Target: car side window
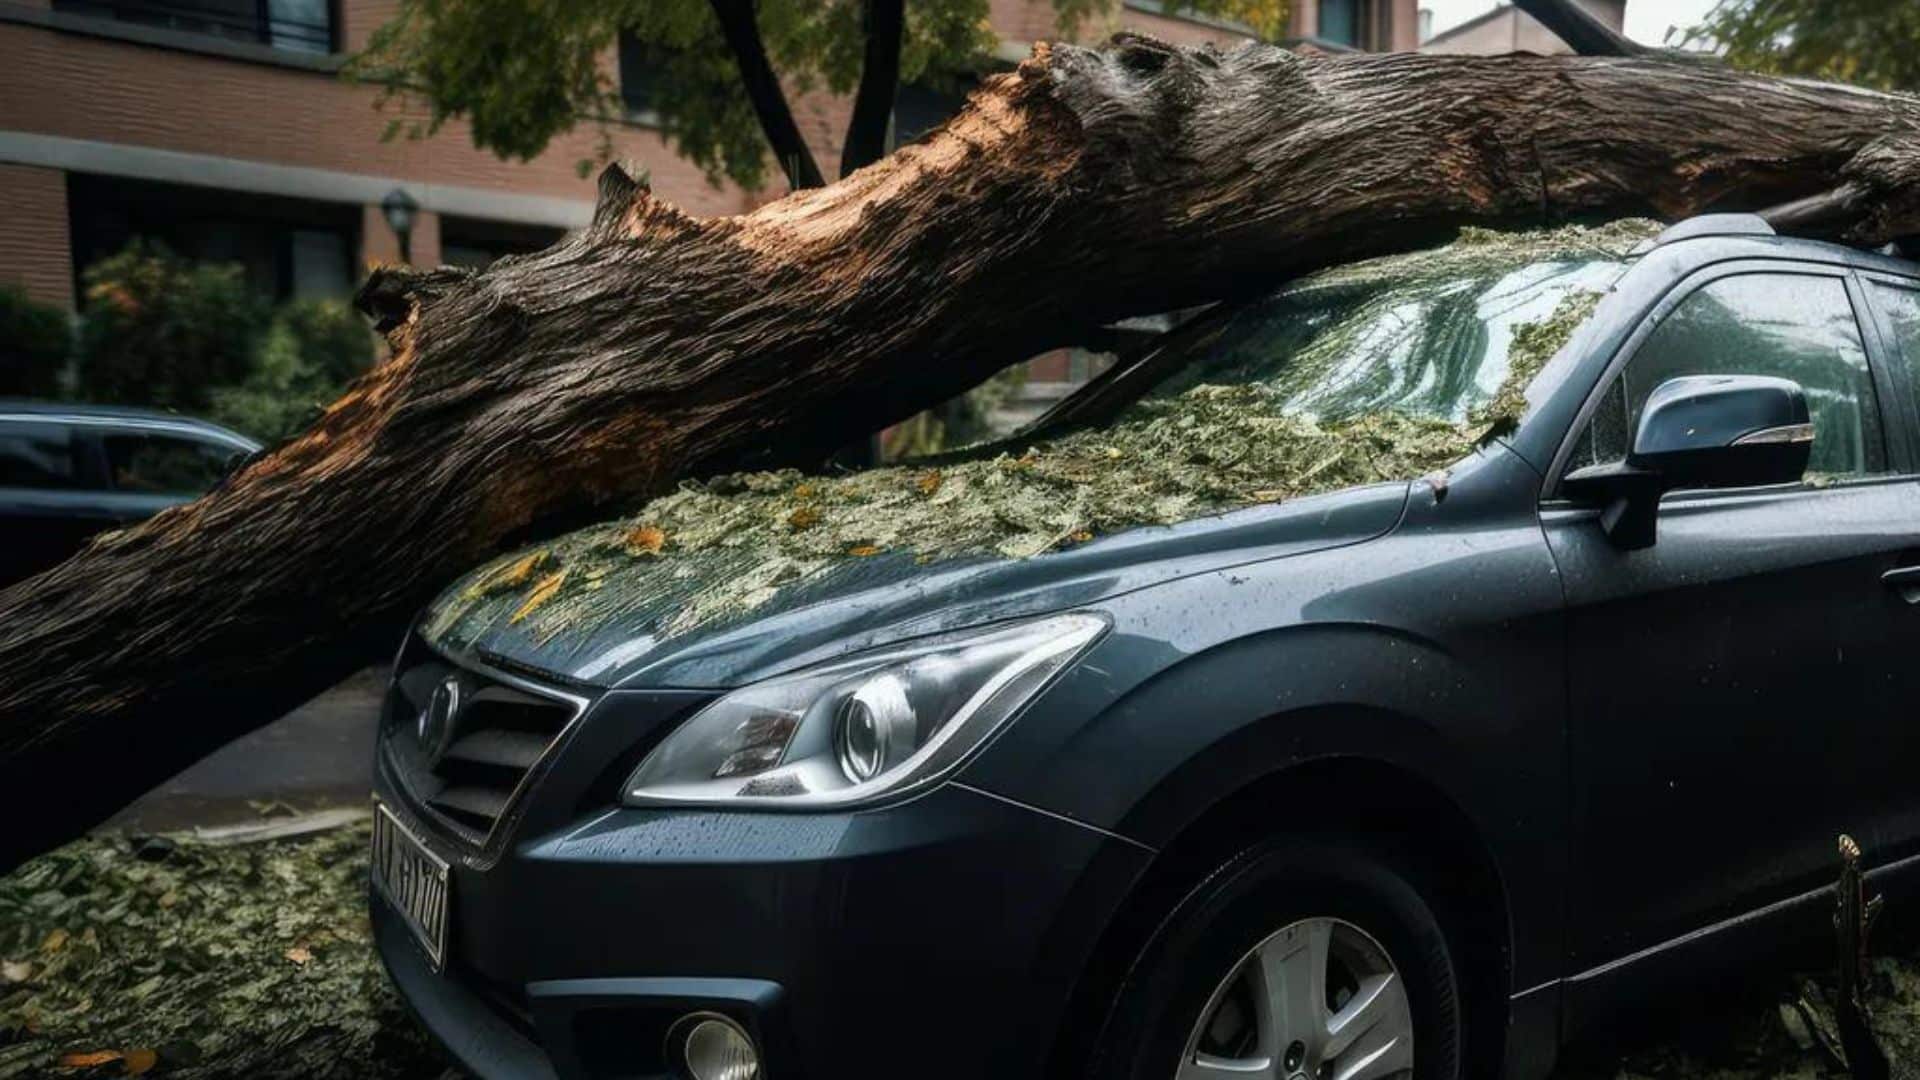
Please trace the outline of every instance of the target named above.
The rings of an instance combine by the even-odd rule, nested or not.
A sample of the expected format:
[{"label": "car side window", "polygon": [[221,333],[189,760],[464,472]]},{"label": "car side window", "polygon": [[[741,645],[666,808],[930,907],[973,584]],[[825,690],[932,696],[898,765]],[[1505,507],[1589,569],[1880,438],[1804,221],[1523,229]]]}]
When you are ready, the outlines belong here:
[{"label": "car side window", "polygon": [[1899,362],[1903,364],[1908,375],[1908,384],[1916,394],[1920,394],[1920,365],[1920,287],[1904,287],[1876,281],[1869,283],[1874,304],[1885,316],[1893,334],[1893,345]]},{"label": "car side window", "polygon": [[1723,277],[1698,288],[1663,318],[1611,384],[1570,459],[1570,468],[1622,461],[1648,396],[1663,382],[1680,376],[1723,374],[1767,375],[1792,379],[1803,387],[1816,432],[1807,472],[1810,477],[1841,478],[1885,473],[1887,460],[1878,402],[1858,324],[1843,281],[1837,277],[1764,272]]},{"label": "car side window", "polygon": [[235,449],[203,441],[159,434],[113,434],[103,437],[102,441],[114,487],[121,491],[157,494],[198,495],[208,490],[223,477],[240,453]]},{"label": "car side window", "polygon": [[63,425],[39,422],[0,421],[0,487],[61,490],[73,490],[82,486],[73,446],[71,431]]}]

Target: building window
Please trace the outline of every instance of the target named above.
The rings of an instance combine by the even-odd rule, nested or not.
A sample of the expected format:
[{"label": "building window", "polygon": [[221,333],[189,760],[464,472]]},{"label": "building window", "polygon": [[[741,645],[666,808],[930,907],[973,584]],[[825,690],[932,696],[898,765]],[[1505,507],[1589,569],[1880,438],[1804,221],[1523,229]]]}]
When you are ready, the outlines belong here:
[{"label": "building window", "polygon": [[[921,82],[903,84],[897,88],[893,121],[895,147],[911,143],[959,112],[966,102],[965,90],[951,90]],[[974,80],[966,80],[967,86]]]},{"label": "building window", "polygon": [[1372,37],[1371,0],[1318,0],[1318,37],[1324,41],[1353,48],[1367,48]]},{"label": "building window", "polygon": [[324,54],[334,51],[335,23],[332,0],[52,0],[56,11],[265,45],[289,51]]},{"label": "building window", "polygon": [[354,283],[353,253],[357,248],[361,209],[355,206],[83,174],[68,174],[68,203],[76,284],[92,263],[123,250],[135,237],[155,242],[193,261],[240,264],[249,284],[262,295],[274,299],[349,295]]},{"label": "building window", "polygon": [[657,108],[656,89],[664,56],[663,48],[655,43],[642,41],[629,32],[620,34],[618,57],[621,100],[630,119],[647,120],[653,117]]},{"label": "building window", "polygon": [[483,269],[502,256],[532,253],[550,247],[564,237],[564,230],[552,227],[443,216],[441,222],[441,255],[443,263],[474,269]]}]

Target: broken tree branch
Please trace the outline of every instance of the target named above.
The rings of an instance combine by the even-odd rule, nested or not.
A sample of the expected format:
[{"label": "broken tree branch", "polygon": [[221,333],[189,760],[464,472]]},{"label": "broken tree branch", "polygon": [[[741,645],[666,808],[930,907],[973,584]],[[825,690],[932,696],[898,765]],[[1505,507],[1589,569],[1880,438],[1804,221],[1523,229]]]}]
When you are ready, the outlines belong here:
[{"label": "broken tree branch", "polygon": [[1889,1080],[1889,1062],[1871,1029],[1871,1011],[1867,1003],[1867,984],[1871,976],[1868,952],[1868,937],[1882,904],[1882,897],[1866,898],[1860,848],[1850,836],[1842,835],[1837,839],[1842,871],[1834,886],[1837,982],[1834,1009],[1840,1047],[1853,1080]]},{"label": "broken tree branch", "polygon": [[1554,212],[1601,216],[1767,207],[1856,184],[1863,199],[1833,227],[1855,241],[1915,230],[1920,101],[1661,60],[1363,54],[1308,58],[1265,45],[1219,53],[1122,36],[1106,51],[1043,46],[1014,72],[992,78],[943,129],[830,187],[798,192],[744,216],[697,221],[656,198],[626,169],[607,171],[593,225],[541,254],[503,259],[482,272],[377,270],[360,299],[385,330],[393,353],[299,437],[254,462],[212,495],[96,541],[68,563],[0,592],[0,803],[11,815],[0,863],[66,838],[199,756],[338,679],[456,573],[529,531],[653,492],[750,449],[801,462],[974,385],[996,369],[1125,317],[1243,294],[1329,263],[1428,245],[1464,224],[1520,224]]}]

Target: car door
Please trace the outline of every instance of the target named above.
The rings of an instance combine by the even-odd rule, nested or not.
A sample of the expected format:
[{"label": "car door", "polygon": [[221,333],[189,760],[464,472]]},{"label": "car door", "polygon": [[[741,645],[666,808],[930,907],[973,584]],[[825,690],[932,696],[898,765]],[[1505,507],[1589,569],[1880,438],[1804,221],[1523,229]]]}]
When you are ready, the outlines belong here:
[{"label": "car door", "polygon": [[55,420],[21,417],[0,419],[0,539],[0,586],[31,575],[67,557],[95,532],[113,525],[116,518],[102,502],[85,444],[72,426]]},{"label": "car door", "polygon": [[[1871,271],[1857,276],[1870,315],[1867,328],[1870,340],[1877,338],[1878,351],[1889,371],[1893,397],[1891,412],[1903,413],[1908,427],[1920,442],[1920,278]],[[1867,851],[1870,866],[1879,867],[1920,851],[1920,796],[1915,781],[1912,761],[1890,763],[1878,795],[1882,828],[1870,841]],[[1904,701],[1920,700],[1920,670],[1901,669],[1897,678]],[[1909,630],[1901,640],[1909,656],[1920,643],[1920,632]],[[1920,882],[1920,866],[1902,867],[1907,889]],[[1920,603],[1920,586],[1902,592],[1907,600]]]},{"label": "car door", "polygon": [[1845,268],[1750,260],[1703,270],[1672,291],[1623,347],[1560,471],[1621,458],[1648,393],[1666,379],[1693,374],[1756,374],[1793,378],[1805,388],[1816,431],[1807,482],[1761,488],[1671,492],[1660,505],[1655,544],[1641,551],[1620,551],[1600,533],[1594,511],[1548,500],[1541,519],[1563,578],[1568,607],[1569,739],[1574,873],[1569,888],[1570,973],[1599,969],[1831,881],[1836,833],[1850,831],[1871,843],[1908,843],[1886,833],[1884,794],[1920,773],[1920,725],[1912,725],[1901,683],[1920,633],[1920,607],[1882,576],[1920,562],[1920,493],[1903,471],[1911,467],[1905,415],[1885,412],[1896,395],[1884,365],[1872,361],[1858,318],[1862,288]]}]

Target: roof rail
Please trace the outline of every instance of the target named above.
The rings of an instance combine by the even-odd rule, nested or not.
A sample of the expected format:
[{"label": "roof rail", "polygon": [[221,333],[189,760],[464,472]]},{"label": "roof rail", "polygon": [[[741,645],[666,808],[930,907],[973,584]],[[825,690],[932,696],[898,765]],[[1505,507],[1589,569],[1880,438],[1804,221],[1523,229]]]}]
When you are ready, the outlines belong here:
[{"label": "roof rail", "polygon": [[1776,236],[1776,230],[1759,215],[1750,213],[1714,213],[1695,216],[1674,224],[1663,231],[1655,238],[1653,245],[1658,246],[1678,241],[1713,236]]}]

